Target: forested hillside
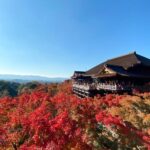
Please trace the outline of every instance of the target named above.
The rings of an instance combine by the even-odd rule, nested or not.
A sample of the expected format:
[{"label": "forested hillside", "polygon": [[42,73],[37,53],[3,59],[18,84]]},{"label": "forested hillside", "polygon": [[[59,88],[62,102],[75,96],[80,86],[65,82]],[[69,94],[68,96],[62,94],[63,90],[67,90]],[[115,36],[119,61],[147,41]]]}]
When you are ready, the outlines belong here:
[{"label": "forested hillside", "polygon": [[9,96],[13,96],[11,97],[17,96],[19,87],[20,84],[18,83],[4,81],[0,81],[0,97]]},{"label": "forested hillside", "polygon": [[43,84],[35,81],[26,83],[20,83],[8,81],[0,80],[0,97],[11,96],[9,97],[14,97],[21,94],[21,93],[28,92],[28,93],[33,91],[38,87],[41,85],[44,85],[44,82]]},{"label": "forested hillside", "polygon": [[104,150],[110,149],[115,150],[128,150],[136,149],[145,150],[150,149],[150,93],[139,93],[132,96],[130,95],[124,95],[110,94],[103,96],[99,95],[93,98],[88,98],[80,99],[73,94],[71,90],[71,85],[68,81],[60,84],[46,84],[30,85],[24,89],[25,88],[19,88],[22,89],[16,97],[4,97],[0,99],[0,149],[5,150],[18,150],[35,150],[39,149],[44,150]]}]

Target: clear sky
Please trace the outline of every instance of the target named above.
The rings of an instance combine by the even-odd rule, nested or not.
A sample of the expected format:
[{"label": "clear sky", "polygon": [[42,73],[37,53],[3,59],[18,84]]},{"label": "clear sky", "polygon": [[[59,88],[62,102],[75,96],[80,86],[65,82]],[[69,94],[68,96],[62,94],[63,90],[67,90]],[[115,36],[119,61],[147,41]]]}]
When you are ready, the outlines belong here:
[{"label": "clear sky", "polygon": [[74,70],[80,70],[85,71],[107,59],[131,52],[136,50],[140,54],[150,58],[150,0],[0,0],[0,74],[24,74],[41,75],[55,77],[67,77],[71,76]]}]

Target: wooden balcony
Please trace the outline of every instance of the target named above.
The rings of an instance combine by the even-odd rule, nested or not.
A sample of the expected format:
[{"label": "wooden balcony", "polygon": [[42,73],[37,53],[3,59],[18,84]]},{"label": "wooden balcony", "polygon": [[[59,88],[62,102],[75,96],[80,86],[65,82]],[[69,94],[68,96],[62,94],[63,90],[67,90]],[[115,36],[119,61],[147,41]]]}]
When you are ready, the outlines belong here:
[{"label": "wooden balcony", "polygon": [[106,90],[117,91],[119,89],[115,83],[115,85],[105,84],[98,84],[97,86],[97,90],[102,90],[100,89]]},{"label": "wooden balcony", "polygon": [[128,91],[132,88],[128,85],[114,84],[112,84],[114,85],[110,84],[99,83],[97,86],[97,90],[101,90],[101,89],[105,90],[116,91]]},{"label": "wooden balcony", "polygon": [[78,85],[80,84],[73,84],[73,86],[71,87],[78,89],[87,91],[92,90],[96,90],[96,87],[92,85],[88,84]]},{"label": "wooden balcony", "polygon": [[101,90],[101,89],[105,90],[116,91],[127,91],[131,90],[131,86],[127,85],[113,84],[114,85],[110,84],[99,83],[97,86],[97,90]]},{"label": "wooden balcony", "polygon": [[96,87],[93,87],[95,86],[89,84],[85,84],[81,85],[82,84],[75,84],[75,82],[72,86],[73,92],[80,97],[90,97],[96,95],[94,93],[96,89]]},{"label": "wooden balcony", "polygon": [[93,84],[82,84],[84,85],[80,84],[73,84],[73,89],[83,92],[84,92],[95,90],[99,90],[97,91],[101,90],[116,91],[127,91],[131,89],[131,87],[127,85],[113,84],[100,83],[96,84],[95,85]]}]

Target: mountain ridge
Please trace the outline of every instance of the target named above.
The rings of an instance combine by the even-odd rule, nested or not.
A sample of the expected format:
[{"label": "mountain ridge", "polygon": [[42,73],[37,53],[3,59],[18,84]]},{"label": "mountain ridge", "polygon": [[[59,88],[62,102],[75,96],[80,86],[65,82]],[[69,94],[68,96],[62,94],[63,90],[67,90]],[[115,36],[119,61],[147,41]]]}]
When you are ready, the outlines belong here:
[{"label": "mountain ridge", "polygon": [[62,82],[67,79],[69,78],[61,77],[48,77],[37,75],[21,75],[7,74],[0,74],[0,80],[12,81],[17,82],[22,82],[20,83],[25,82],[37,81],[40,82]]}]

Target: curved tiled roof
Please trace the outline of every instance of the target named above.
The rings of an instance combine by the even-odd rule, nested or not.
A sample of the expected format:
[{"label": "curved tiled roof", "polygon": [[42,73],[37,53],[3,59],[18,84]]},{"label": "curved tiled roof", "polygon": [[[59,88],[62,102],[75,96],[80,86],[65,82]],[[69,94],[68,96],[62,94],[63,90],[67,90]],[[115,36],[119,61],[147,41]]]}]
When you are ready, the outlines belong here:
[{"label": "curved tiled roof", "polygon": [[131,53],[130,53],[126,55],[121,56],[116,58],[110,59],[94,67],[87,71],[86,72],[87,75],[95,75],[101,72],[101,71],[104,67],[104,65],[112,65],[116,66],[121,67],[125,70],[127,70],[127,69],[136,65],[141,64],[145,66],[150,66],[150,59],[147,58],[140,55],[135,52]]}]

